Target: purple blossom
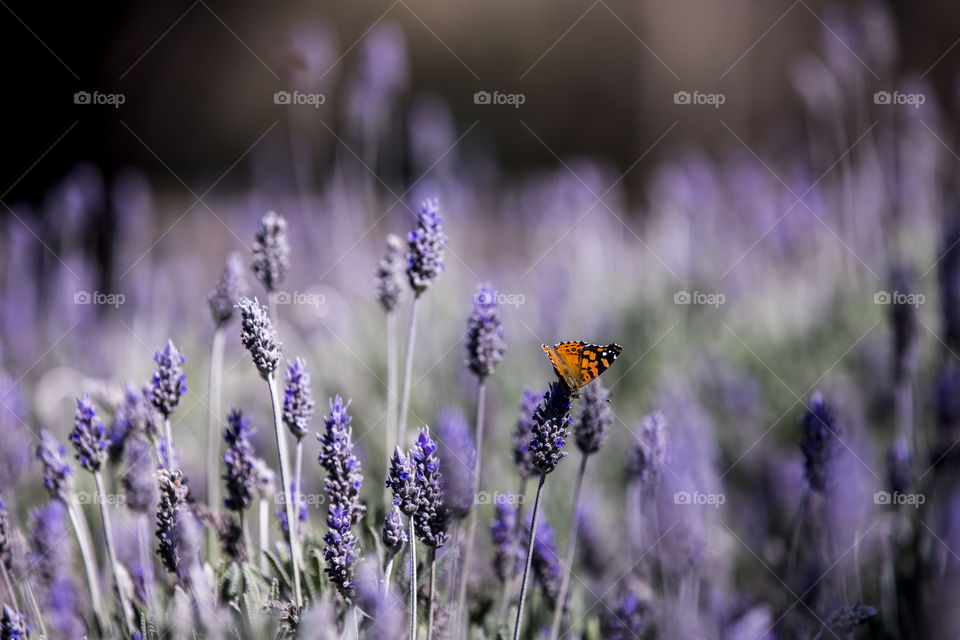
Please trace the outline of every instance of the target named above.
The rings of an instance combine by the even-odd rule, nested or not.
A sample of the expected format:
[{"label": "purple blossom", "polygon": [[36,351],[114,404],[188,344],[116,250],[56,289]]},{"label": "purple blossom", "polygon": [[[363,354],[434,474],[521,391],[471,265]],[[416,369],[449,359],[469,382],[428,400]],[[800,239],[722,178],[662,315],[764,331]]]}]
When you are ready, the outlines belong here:
[{"label": "purple blossom", "polygon": [[503,359],[505,351],[504,332],[494,289],[488,285],[480,285],[474,297],[473,303],[474,309],[467,321],[468,326],[466,343],[467,363],[470,370],[482,379],[493,374],[496,366]]},{"label": "purple blossom", "polygon": [[602,637],[612,640],[632,640],[643,637],[643,612],[640,601],[637,595],[632,589],[629,589],[613,603],[604,607],[600,620],[600,625]]},{"label": "purple blossom", "polygon": [[666,435],[667,421],[663,414],[658,411],[645,416],[639,427],[639,434],[631,450],[627,464],[627,472],[630,479],[639,481],[643,485],[647,487],[653,487],[659,482],[665,467],[666,455]]},{"label": "purple blossom", "polygon": [[419,489],[419,504],[414,517],[415,530],[417,537],[423,544],[435,548],[442,547],[446,543],[450,516],[444,501],[445,491],[444,480],[437,455],[437,443],[430,438],[429,428],[420,429],[416,444],[410,455],[414,465],[416,483]]},{"label": "purple blossom", "polygon": [[25,640],[29,638],[29,634],[30,628],[27,624],[25,615],[16,611],[5,604],[2,609],[2,616],[0,616],[0,640]]},{"label": "purple blossom", "polygon": [[574,433],[576,445],[584,455],[589,455],[598,451],[605,441],[608,428],[612,423],[614,417],[609,405],[610,392],[601,385],[599,379],[592,384],[586,386],[581,392],[582,406],[580,417],[575,426]]},{"label": "purple blossom", "polygon": [[223,434],[227,449],[223,456],[226,473],[222,476],[226,484],[226,494],[223,505],[228,509],[239,512],[245,510],[252,502],[256,486],[256,477],[253,462],[255,455],[250,440],[251,430],[248,419],[244,418],[240,410],[234,408],[227,417],[228,426]]},{"label": "purple blossom", "polygon": [[441,413],[438,419],[441,452],[440,467],[445,486],[445,501],[451,517],[457,519],[466,517],[474,501],[474,469],[476,457],[476,451],[469,433],[469,427],[462,413],[455,409],[447,409]]},{"label": "purple blossom", "polygon": [[381,535],[381,539],[386,549],[392,553],[397,553],[408,540],[408,538],[400,510],[397,506],[393,506],[389,513],[386,515]]},{"label": "purple blossom", "polygon": [[127,442],[125,453],[125,470],[121,478],[121,484],[124,490],[124,504],[133,511],[139,513],[148,513],[154,505],[157,497],[155,473],[156,465],[153,449],[150,443],[139,437],[130,437]]},{"label": "purple blossom", "polygon": [[359,522],[367,509],[358,501],[363,477],[361,463],[353,452],[351,418],[347,411],[350,402],[344,403],[338,394],[329,401],[329,415],[324,417],[325,430],[323,435],[317,435],[321,448],[318,460],[326,472],[324,487],[331,504],[339,504],[351,510],[353,523]]},{"label": "purple blossom", "polygon": [[302,358],[296,358],[294,362],[288,365],[286,373],[286,384],[282,414],[283,421],[291,433],[298,441],[305,436],[314,410],[314,402],[311,397],[310,384],[311,373]]},{"label": "purple blossom", "polygon": [[439,213],[438,201],[434,198],[429,198],[423,201],[418,218],[418,226],[408,234],[407,276],[417,297],[427,290],[444,270],[444,246],[448,241],[442,227],[442,219]]},{"label": "purple blossom", "polygon": [[565,385],[559,382],[552,382],[549,389],[534,414],[533,437],[529,444],[533,466],[541,473],[551,473],[562,459],[569,454],[563,450],[569,435],[568,430],[572,422],[569,413],[571,404],[570,397]]},{"label": "purple blossom", "polygon": [[537,393],[525,388],[520,413],[513,432],[513,459],[521,477],[530,477],[536,473],[529,445],[532,438],[532,432],[535,424],[534,415],[539,404],[543,398],[543,394]]},{"label": "purple blossom", "polygon": [[287,224],[284,218],[273,211],[268,211],[260,220],[253,247],[253,260],[251,268],[257,278],[264,286],[268,292],[273,293],[283,282],[289,269],[289,259],[290,249],[287,238]]},{"label": "purple blossom", "polygon": [[66,458],[66,448],[57,442],[49,432],[41,430],[40,444],[37,449],[37,457],[41,460],[44,470],[44,485],[51,497],[66,502],[68,493],[72,490],[72,471]]},{"label": "purple blossom", "polygon": [[244,297],[238,302],[237,307],[241,313],[241,342],[250,353],[256,367],[264,379],[276,371],[281,355],[282,344],[278,339],[267,313],[267,309],[257,301]]},{"label": "purple blossom", "polygon": [[343,598],[350,599],[355,595],[354,566],[357,558],[356,553],[357,540],[351,531],[352,511],[349,505],[334,504],[329,507],[327,519],[328,532],[324,537],[324,558],[327,564],[325,572],[336,587]]},{"label": "purple blossom", "polygon": [[556,608],[563,574],[558,555],[555,539],[555,533],[551,525],[545,519],[538,522],[534,543],[531,565],[534,579],[541,588],[551,608]]},{"label": "purple blossom", "polygon": [[825,402],[821,393],[817,391],[811,398],[808,409],[802,418],[800,445],[804,455],[805,478],[813,491],[824,493],[829,486],[830,464],[837,451],[837,443],[838,429],[832,412]]},{"label": "purple blossom", "polygon": [[76,451],[76,457],[81,466],[92,473],[99,471],[107,456],[107,447],[106,430],[102,422],[97,416],[88,396],[85,394],[77,399],[77,409],[75,413],[75,425],[70,437]]},{"label": "purple blossom", "polygon": [[519,532],[516,528],[517,510],[509,500],[501,500],[496,503],[496,512],[490,527],[491,538],[494,546],[493,568],[496,575],[501,582],[505,582],[517,573],[523,563],[523,545],[518,538]]},{"label": "purple blossom", "polygon": [[185,508],[188,489],[179,470],[159,469],[156,474],[159,485],[160,498],[156,514],[156,536],[159,541],[157,553],[168,572],[179,575],[181,567],[180,538],[181,538],[179,514]]},{"label": "purple blossom", "polygon": [[124,398],[117,406],[108,437],[110,443],[109,454],[110,460],[119,460],[122,456],[126,441],[132,437],[143,437],[152,441],[160,435],[161,429],[161,419],[160,415],[140,391],[133,385],[129,383],[124,386]]},{"label": "purple blossom", "polygon": [[388,471],[385,485],[392,490],[393,498],[393,504],[401,510],[406,516],[411,516],[418,510],[420,502],[420,488],[416,481],[416,471],[412,459],[397,446],[394,451]]},{"label": "purple blossom", "polygon": [[391,312],[398,306],[402,299],[404,288],[403,274],[405,267],[403,239],[394,234],[388,234],[387,239],[387,251],[378,263],[375,279],[377,299],[384,311]]},{"label": "purple blossom", "polygon": [[228,257],[226,265],[215,288],[209,292],[207,298],[213,320],[217,328],[225,325],[232,317],[237,303],[247,290],[247,284],[245,280],[242,259],[238,253],[234,252]]},{"label": "purple blossom", "polygon": [[170,416],[179,404],[181,398],[187,391],[186,379],[183,369],[183,365],[186,361],[185,356],[169,339],[164,349],[158,350],[154,356],[154,360],[157,366],[153,373],[151,382],[147,391],[148,399],[155,409],[166,418]]},{"label": "purple blossom", "polygon": [[11,528],[8,512],[2,496],[2,492],[0,492],[0,563],[9,570],[11,566],[11,538],[10,540]]}]

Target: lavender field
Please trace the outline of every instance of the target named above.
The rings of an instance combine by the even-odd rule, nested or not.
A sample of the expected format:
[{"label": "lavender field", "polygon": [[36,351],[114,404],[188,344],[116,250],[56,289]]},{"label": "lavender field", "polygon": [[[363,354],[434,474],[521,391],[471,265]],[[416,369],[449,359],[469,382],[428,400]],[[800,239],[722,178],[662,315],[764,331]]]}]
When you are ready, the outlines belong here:
[{"label": "lavender field", "polygon": [[[728,34],[723,10],[687,32],[661,30],[680,7],[562,3],[535,35],[517,35],[527,16],[445,8],[404,1],[367,10],[314,6],[281,30],[277,18],[198,0],[113,43],[98,71],[74,61],[38,20],[4,4],[12,29],[61,76],[70,111],[31,144],[8,144],[0,226],[0,640],[107,638],[150,640],[192,638],[709,640],[960,639],[960,128],[960,49],[948,15],[927,45],[918,45],[904,10],[881,2],[738,3],[752,18]],[[157,92],[195,87],[190,65],[215,88],[193,102],[153,103]],[[595,48],[622,57],[625,66],[579,67]],[[198,21],[224,40],[193,49]],[[468,21],[500,41],[478,45]],[[223,65],[222,44],[241,62]]]}]

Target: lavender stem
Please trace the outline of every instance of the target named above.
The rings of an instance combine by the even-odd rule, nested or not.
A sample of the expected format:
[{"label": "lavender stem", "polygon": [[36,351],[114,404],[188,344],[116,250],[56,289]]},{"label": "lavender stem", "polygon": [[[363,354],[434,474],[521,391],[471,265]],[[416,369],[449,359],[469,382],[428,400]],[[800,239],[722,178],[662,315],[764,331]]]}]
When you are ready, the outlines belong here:
[{"label": "lavender stem", "polygon": [[409,525],[409,554],[411,566],[410,575],[410,593],[409,597],[410,603],[410,640],[416,640],[418,631],[417,620],[417,572],[416,549],[416,536],[414,526],[414,519],[412,515],[408,517]]},{"label": "lavender stem", "polygon": [[408,414],[413,359],[415,342],[416,320],[419,295],[415,295],[411,305],[411,313],[408,331],[408,335],[401,403],[399,418],[399,424],[397,432],[396,444],[402,446],[406,441],[407,414]]},{"label": "lavender stem", "polygon": [[[456,611],[456,623],[455,627],[459,632],[463,621],[462,612],[465,606],[467,585],[474,545],[474,533],[476,526],[476,506],[469,511],[463,560],[461,564]],[[484,376],[478,377],[476,420],[474,439],[476,450],[472,472],[473,476],[472,494],[475,502],[479,486],[481,465],[486,384]]]},{"label": "lavender stem", "polygon": [[430,580],[428,604],[428,617],[427,640],[432,640],[434,615],[435,588],[436,548],[430,548]]},{"label": "lavender stem", "polygon": [[517,616],[514,629],[513,640],[519,640],[522,623],[522,618],[526,595],[529,574],[533,552],[536,528],[541,500],[546,474],[541,471],[532,517],[528,544],[528,548],[521,587]]},{"label": "lavender stem", "polygon": [[120,602],[121,610],[121,617],[131,635],[135,632],[136,628],[132,620],[132,610],[128,601],[125,587],[120,579],[119,566],[116,556],[110,518],[106,503],[106,495],[104,489],[101,471],[94,471],[94,477],[96,483],[107,551],[114,577],[115,585]]},{"label": "lavender stem", "polygon": [[172,434],[172,426],[169,417],[165,417],[164,422],[164,428],[167,459],[167,468],[173,470],[175,465],[174,458],[174,446]]},{"label": "lavender stem", "polygon": [[[292,499],[296,513],[300,508],[300,502],[299,498],[300,492],[302,472],[303,446],[302,439],[298,439],[296,444],[295,465],[295,479],[292,491]],[[297,534],[298,540],[299,543],[299,534]]]},{"label": "lavender stem", "polygon": [[17,595],[13,589],[11,581],[5,563],[0,560],[0,572],[2,575],[7,592],[14,609],[20,611]]},{"label": "lavender stem", "polygon": [[[281,487],[285,492],[289,487],[288,483],[290,475],[288,456],[285,440],[285,435],[281,417],[281,411],[274,374],[270,373],[266,376],[271,399],[281,475]],[[291,557],[291,562],[294,579],[295,602],[298,609],[302,607],[302,601],[299,570],[299,545],[296,531],[298,522],[294,503],[284,494],[288,526],[288,535]]]},{"label": "lavender stem", "polygon": [[[509,566],[509,572],[506,578],[498,608],[496,623],[496,628],[499,628],[505,614],[513,592],[515,579],[515,562],[511,562]],[[517,494],[517,512],[508,552],[510,558],[515,558],[515,545],[519,537],[520,525],[522,521],[522,500],[525,493],[528,476],[523,476],[520,480],[519,490]]]},{"label": "lavender stem", "polygon": [[383,581],[383,593],[385,594],[389,591],[389,587],[394,561],[397,553],[388,550],[388,556],[385,565]]},{"label": "lavender stem", "polygon": [[583,482],[588,456],[587,454],[582,454],[577,478],[574,502],[566,550],[564,558],[564,570],[553,618],[550,636],[550,640],[556,640],[560,631],[561,622],[570,581],[577,537],[578,517],[581,499]]},{"label": "lavender stem", "polygon": [[[218,462],[219,444],[219,430],[218,426],[221,413],[222,402],[221,385],[223,358],[225,339],[224,329],[218,325],[214,332],[211,348],[209,378],[210,411],[208,417],[206,482],[207,486],[207,503],[212,507],[220,507],[219,490],[219,466]],[[213,555],[216,551],[214,531],[211,527],[207,532],[206,539],[207,556],[213,563]]]},{"label": "lavender stem", "polygon": [[261,497],[259,501],[259,532],[258,536],[259,556],[259,566],[261,573],[265,573],[266,569],[266,559],[265,552],[269,544],[269,537],[268,520],[269,506],[267,500]]},{"label": "lavender stem", "polygon": [[85,518],[80,511],[76,496],[72,493],[69,497],[67,504],[67,512],[76,535],[86,575],[91,597],[91,601],[98,624],[103,629],[106,618],[103,610],[102,599],[99,584],[99,576],[92,554],[89,533]]},{"label": "lavender stem", "polygon": [[[30,581],[24,580],[29,601],[34,613],[34,617],[39,627],[41,638],[49,638],[43,619],[36,596]],[[101,629],[103,629],[102,623],[98,617],[98,624]]]},{"label": "lavender stem", "polygon": [[[387,380],[386,416],[385,431],[385,451],[387,458],[387,466],[396,443],[397,431],[397,379],[398,375],[397,366],[397,321],[396,314],[392,311],[385,313],[386,319],[386,352],[387,368],[386,374]],[[384,502],[389,503],[388,492],[385,486],[384,491]]]}]

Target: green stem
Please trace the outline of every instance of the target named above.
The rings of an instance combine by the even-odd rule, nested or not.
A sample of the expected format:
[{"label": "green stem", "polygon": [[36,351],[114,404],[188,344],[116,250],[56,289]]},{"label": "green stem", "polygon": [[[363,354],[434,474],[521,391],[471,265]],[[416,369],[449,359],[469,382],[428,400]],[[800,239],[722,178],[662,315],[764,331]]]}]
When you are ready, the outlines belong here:
[{"label": "green stem", "polygon": [[5,562],[0,561],[0,572],[2,572],[2,576],[4,581],[5,587],[8,593],[13,608],[19,612],[21,612],[16,593],[13,588]]},{"label": "green stem", "polygon": [[395,552],[389,551],[384,570],[383,587],[383,593],[385,594],[389,591],[389,587],[394,561],[397,554]]},{"label": "green stem", "polygon": [[408,519],[409,521],[409,543],[411,568],[410,575],[410,592],[409,596],[410,614],[410,640],[416,640],[418,628],[417,621],[417,572],[416,549],[414,523],[414,518],[412,514]]},{"label": "green stem", "polygon": [[520,526],[522,521],[522,503],[526,488],[528,478],[525,476],[520,478],[520,484],[517,496],[517,506],[516,517],[514,527],[508,547],[510,561],[498,608],[496,623],[496,628],[499,629],[506,611],[508,605],[511,599],[514,588],[515,576],[515,561],[514,563],[516,541],[519,537]]},{"label": "green stem", "polygon": [[281,483],[286,511],[288,528],[288,538],[290,549],[292,570],[294,578],[294,589],[295,603],[299,611],[302,606],[302,600],[299,569],[299,541],[296,532],[298,521],[296,517],[295,505],[288,493],[290,476],[289,462],[284,429],[281,418],[281,411],[274,374],[267,375],[267,381],[270,393],[273,413],[276,440],[280,465]]},{"label": "green stem", "polygon": [[432,640],[434,615],[435,585],[436,552],[435,548],[431,548],[429,553],[430,555],[430,580],[428,604],[428,617],[427,640]]},{"label": "green stem", "polygon": [[464,547],[464,554],[460,569],[459,576],[455,629],[460,630],[463,623],[463,611],[465,606],[467,585],[474,545],[474,533],[476,526],[476,495],[479,489],[481,465],[485,400],[485,377],[480,377],[478,381],[475,431],[474,438],[476,450],[472,472],[474,504],[469,512],[468,517]]},{"label": "green stem", "polygon": [[575,546],[577,537],[578,519],[583,483],[588,455],[583,453],[577,478],[574,502],[564,562],[564,570],[553,618],[550,636],[550,640],[556,640],[559,633],[566,599],[569,586],[575,552]]},{"label": "green stem", "polygon": [[92,605],[97,622],[101,629],[105,629],[106,618],[104,614],[100,589],[98,571],[92,554],[89,530],[86,524],[86,520],[81,512],[75,495],[69,495],[67,505],[67,512],[77,538],[90,592]]},{"label": "green stem", "polygon": [[541,472],[533,511],[528,542],[528,548],[521,587],[517,616],[514,629],[513,640],[519,640],[522,623],[522,619],[532,558],[537,523],[543,488],[544,486],[546,474]]},{"label": "green stem", "polygon": [[174,444],[172,434],[172,426],[169,417],[165,417],[164,422],[165,440],[167,455],[167,467],[169,470],[173,470],[175,465]]},{"label": "green stem", "polygon": [[259,532],[258,536],[259,556],[259,566],[261,573],[266,573],[267,563],[265,553],[269,545],[269,503],[265,498],[261,497],[259,501]]},{"label": "green stem", "polygon": [[128,631],[131,635],[137,630],[132,620],[133,612],[127,599],[126,587],[120,578],[119,566],[115,551],[111,523],[106,503],[106,495],[104,491],[101,471],[95,471],[94,476],[98,492],[98,500],[100,508],[108,557],[113,571],[116,591],[120,601],[121,611],[120,617],[124,622]]},{"label": "green stem", "polygon": [[[406,430],[408,419],[409,401],[411,385],[412,367],[414,354],[416,327],[416,319],[419,296],[415,296],[411,305],[411,314],[408,332],[407,348],[405,361],[404,376],[396,444],[403,447],[406,440]],[[388,455],[393,453],[388,451]]]},{"label": "green stem", "polygon": [[[389,468],[390,459],[396,443],[397,431],[397,380],[398,376],[397,365],[397,319],[395,311],[386,312],[386,363],[387,367],[386,376],[386,395],[385,452],[387,460],[387,468]],[[385,486],[384,500],[388,501],[387,490]]]},{"label": "green stem", "polygon": [[[220,479],[218,455],[219,451],[219,422],[221,418],[222,404],[221,383],[225,333],[219,325],[214,331],[211,349],[209,372],[209,386],[210,404],[208,417],[206,481],[207,487],[207,502],[211,509],[219,509],[220,505],[218,488]],[[214,531],[212,527],[207,530],[206,540],[207,556],[212,565],[216,564],[213,556],[216,552],[216,548]]]}]

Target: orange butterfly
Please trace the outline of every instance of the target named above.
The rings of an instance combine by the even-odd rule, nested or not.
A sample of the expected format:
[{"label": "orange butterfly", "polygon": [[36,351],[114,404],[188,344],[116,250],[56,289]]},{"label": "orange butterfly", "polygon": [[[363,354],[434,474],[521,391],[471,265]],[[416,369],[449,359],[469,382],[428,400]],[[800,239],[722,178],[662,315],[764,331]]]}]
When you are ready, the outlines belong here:
[{"label": "orange butterfly", "polygon": [[578,390],[602,374],[617,358],[621,353],[622,348],[619,344],[613,343],[606,346],[588,344],[582,341],[570,341],[559,343],[552,348],[545,345],[540,345],[550,359],[559,378],[566,386],[573,398],[579,396]]}]

